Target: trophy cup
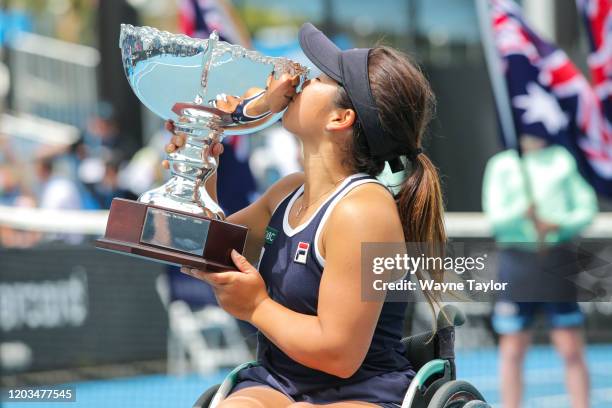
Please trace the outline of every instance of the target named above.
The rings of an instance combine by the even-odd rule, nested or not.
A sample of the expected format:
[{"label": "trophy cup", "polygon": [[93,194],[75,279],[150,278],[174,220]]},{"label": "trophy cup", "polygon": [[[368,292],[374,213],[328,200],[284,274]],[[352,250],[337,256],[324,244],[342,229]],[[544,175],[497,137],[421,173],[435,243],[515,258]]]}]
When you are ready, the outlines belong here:
[{"label": "trophy cup", "polygon": [[176,132],[185,133],[186,143],[182,149],[168,155],[172,177],[164,185],[141,195],[137,201],[116,198],[112,201],[105,236],[95,241],[98,248],[172,264],[187,265],[211,271],[234,269],[230,255],[232,248],[243,253],[248,228],[225,221],[220,207],[208,194],[204,186],[207,179],[215,173],[218,164],[210,151],[211,145],[227,135],[239,135],[256,132],[270,126],[282,116],[282,112],[264,114],[246,121],[236,120],[233,114],[217,108],[217,99],[226,95],[242,95],[251,88],[264,89],[270,74],[278,77],[283,74],[299,75],[303,82],[309,69],[286,58],[266,56],[220,40],[215,31],[206,39],[196,39],[147,27],[136,27],[124,24],[121,28],[120,45],[125,73],[134,92],[145,106],[165,120],[174,120]]}]

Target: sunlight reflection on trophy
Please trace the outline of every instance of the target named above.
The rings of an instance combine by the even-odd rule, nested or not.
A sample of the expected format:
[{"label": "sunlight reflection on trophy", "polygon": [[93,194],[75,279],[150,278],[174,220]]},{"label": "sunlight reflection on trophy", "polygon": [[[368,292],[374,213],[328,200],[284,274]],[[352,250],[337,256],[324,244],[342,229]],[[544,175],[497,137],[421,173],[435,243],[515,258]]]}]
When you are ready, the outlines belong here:
[{"label": "sunlight reflection on trophy", "polygon": [[[105,236],[96,241],[96,246],[104,249],[146,257],[162,262],[221,270],[231,266],[230,249],[243,250],[247,232],[246,227],[224,222],[222,209],[207,193],[204,184],[216,171],[218,164],[211,152],[211,146],[228,135],[242,135],[256,132],[271,125],[281,118],[283,112],[271,113],[247,114],[245,102],[249,103],[262,96],[272,74],[277,79],[282,75],[298,76],[301,83],[309,73],[307,68],[286,58],[265,56],[257,52],[219,40],[217,33],[213,32],[208,39],[196,39],[147,27],[136,27],[124,24],[121,28],[120,45],[126,76],[133,90],[143,104],[164,120],[173,120],[176,132],[186,135],[185,147],[168,155],[172,177],[162,186],[143,194],[138,201],[114,199],[111,207]],[[164,225],[163,232],[155,230],[157,225]],[[242,103],[231,104],[234,100]]]}]

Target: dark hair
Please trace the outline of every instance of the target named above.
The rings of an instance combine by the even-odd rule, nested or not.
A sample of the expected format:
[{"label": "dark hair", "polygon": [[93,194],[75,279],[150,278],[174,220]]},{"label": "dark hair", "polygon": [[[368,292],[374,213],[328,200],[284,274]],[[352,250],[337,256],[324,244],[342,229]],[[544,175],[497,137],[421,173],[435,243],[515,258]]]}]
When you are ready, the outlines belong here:
[{"label": "dark hair", "polygon": [[[406,55],[392,48],[381,46],[370,50],[368,65],[370,86],[377,107],[380,121],[385,131],[406,145],[406,151],[412,162],[412,171],[402,184],[400,191],[395,197],[406,241],[410,242],[427,243],[429,252],[442,253],[446,237],[443,216],[444,210],[439,177],[436,169],[425,153],[417,154],[421,148],[424,135],[435,110],[435,96],[427,80],[418,66],[412,63]],[[352,144],[349,148],[348,163],[355,171],[368,173],[373,176],[380,174],[385,164],[383,160],[376,160],[370,154],[364,134],[358,118],[353,128]],[[348,93],[340,86],[336,99],[336,106],[353,109]],[[430,271],[438,281],[443,271]],[[432,294],[430,300],[437,303]]]}]

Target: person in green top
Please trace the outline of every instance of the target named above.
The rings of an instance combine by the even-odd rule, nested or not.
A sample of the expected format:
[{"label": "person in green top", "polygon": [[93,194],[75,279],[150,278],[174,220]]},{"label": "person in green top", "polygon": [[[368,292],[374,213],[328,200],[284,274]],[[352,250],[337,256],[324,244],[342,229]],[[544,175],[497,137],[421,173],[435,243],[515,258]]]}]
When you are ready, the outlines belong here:
[{"label": "person in green top", "polygon": [[569,242],[590,224],[598,210],[596,194],[591,187],[579,174],[575,160],[563,146],[549,145],[542,139],[525,134],[520,140],[523,153],[522,160],[514,149],[502,151],[491,158],[487,164],[483,182],[483,209],[492,226],[494,236],[500,248],[498,255],[499,281],[506,281],[515,289],[513,293],[499,296],[495,305],[493,316],[493,327],[500,336],[500,370],[502,401],[505,408],[520,407],[522,398],[522,365],[531,338],[530,327],[536,312],[544,311],[551,327],[551,341],[564,360],[566,369],[566,383],[574,408],[589,406],[589,378],[583,352],[584,348],[580,327],[585,319],[577,304],[575,285],[563,278],[576,274],[578,266]]}]

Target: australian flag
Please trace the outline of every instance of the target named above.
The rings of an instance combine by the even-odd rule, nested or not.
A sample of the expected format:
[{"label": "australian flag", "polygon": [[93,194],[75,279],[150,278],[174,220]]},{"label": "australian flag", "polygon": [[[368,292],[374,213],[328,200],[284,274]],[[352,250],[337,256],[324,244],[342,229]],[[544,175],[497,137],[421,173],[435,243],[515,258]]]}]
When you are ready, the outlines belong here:
[{"label": "australian flag", "polygon": [[612,0],[577,0],[578,7],[583,18],[588,36],[591,53],[588,58],[588,64],[590,69],[592,84],[596,93],[602,104],[603,113],[606,126],[608,130],[612,127]]},{"label": "australian flag", "polygon": [[[518,135],[528,134],[546,139],[550,143],[563,145],[573,154],[583,175],[602,194],[612,196],[612,135],[609,116],[606,117],[604,106],[605,100],[600,98],[596,87],[592,86],[563,51],[539,36],[527,25],[517,4],[510,0],[491,0],[493,25],[496,45],[503,62],[516,128]],[[610,19],[609,0],[592,2],[608,5],[607,16],[608,25]],[[609,32],[606,39],[601,42],[610,42]],[[606,63],[609,69],[609,49]]]}]

